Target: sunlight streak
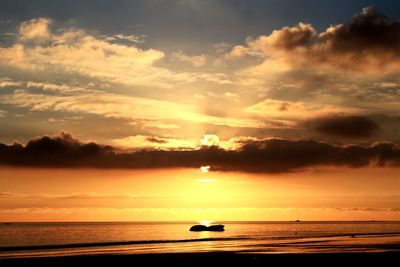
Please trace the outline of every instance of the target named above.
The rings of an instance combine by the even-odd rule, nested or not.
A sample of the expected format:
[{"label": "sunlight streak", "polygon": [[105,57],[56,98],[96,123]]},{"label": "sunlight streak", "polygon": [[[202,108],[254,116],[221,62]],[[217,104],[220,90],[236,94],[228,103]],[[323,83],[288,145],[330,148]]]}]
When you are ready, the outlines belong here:
[{"label": "sunlight streak", "polygon": [[196,181],[199,181],[197,182],[206,183],[212,183],[216,181],[213,179],[201,179]]},{"label": "sunlight streak", "polygon": [[201,220],[198,222],[202,225],[209,226],[212,224],[212,221],[208,220]]}]

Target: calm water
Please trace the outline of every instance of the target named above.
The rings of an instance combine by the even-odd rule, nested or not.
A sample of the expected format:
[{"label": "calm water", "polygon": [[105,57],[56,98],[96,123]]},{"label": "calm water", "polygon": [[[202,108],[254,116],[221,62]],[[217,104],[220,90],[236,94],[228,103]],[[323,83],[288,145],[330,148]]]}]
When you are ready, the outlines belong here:
[{"label": "calm water", "polygon": [[226,232],[190,232],[189,228],[193,223],[141,223],[14,223],[0,225],[0,258],[9,257],[74,255],[89,254],[119,254],[185,252],[226,251],[248,253],[307,253],[330,252],[357,252],[400,251],[400,222],[256,222],[224,222]]}]

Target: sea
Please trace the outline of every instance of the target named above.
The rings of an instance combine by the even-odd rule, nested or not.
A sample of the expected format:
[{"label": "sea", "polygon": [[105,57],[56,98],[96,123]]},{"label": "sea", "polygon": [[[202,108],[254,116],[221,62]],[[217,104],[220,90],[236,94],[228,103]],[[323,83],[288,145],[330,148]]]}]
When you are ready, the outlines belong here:
[{"label": "sea", "polygon": [[225,232],[189,232],[190,227],[199,222],[94,222],[30,223],[0,223],[0,258],[49,257],[79,255],[122,254],[178,253],[193,252],[274,253],[332,253],[355,252],[400,252],[400,222],[379,222],[375,221],[361,222],[330,222],[295,221],[291,222],[213,222],[213,224],[225,224]]}]

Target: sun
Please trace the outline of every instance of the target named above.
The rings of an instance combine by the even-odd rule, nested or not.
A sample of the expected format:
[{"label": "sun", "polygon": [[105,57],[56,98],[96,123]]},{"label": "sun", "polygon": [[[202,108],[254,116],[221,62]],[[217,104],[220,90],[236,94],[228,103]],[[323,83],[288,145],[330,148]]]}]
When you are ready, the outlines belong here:
[{"label": "sun", "polygon": [[208,173],[210,169],[210,166],[201,166],[200,169],[200,171],[204,173]]},{"label": "sun", "polygon": [[202,225],[209,226],[212,224],[212,221],[208,220],[201,220],[198,222]]},{"label": "sun", "polygon": [[[200,169],[201,172],[204,173],[208,173],[210,169],[210,166],[201,166]],[[202,179],[196,181],[203,183],[210,183],[214,182],[214,179],[206,178],[207,179]]]}]

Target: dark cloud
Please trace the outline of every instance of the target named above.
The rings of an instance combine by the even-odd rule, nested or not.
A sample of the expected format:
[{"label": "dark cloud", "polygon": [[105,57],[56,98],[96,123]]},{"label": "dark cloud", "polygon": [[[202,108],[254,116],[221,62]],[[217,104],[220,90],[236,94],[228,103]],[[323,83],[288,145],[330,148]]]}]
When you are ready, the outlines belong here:
[{"label": "dark cloud", "polygon": [[339,137],[352,138],[366,138],[371,137],[376,130],[378,130],[379,126],[375,121],[368,117],[362,116],[333,116],[331,117],[325,117],[316,119],[311,123],[314,129],[319,132],[325,134]]},{"label": "dark cloud", "polygon": [[389,51],[399,56],[400,51],[399,47],[400,43],[400,22],[395,21],[383,14],[379,12],[376,8],[371,6],[363,9],[361,13],[357,14],[344,24],[331,31],[327,31],[322,37],[322,41],[330,44],[332,50],[339,52],[358,52],[375,50],[380,51]]},{"label": "dark cloud", "polygon": [[253,141],[245,142],[239,150],[227,150],[214,146],[201,148],[188,151],[145,150],[134,152],[125,152],[119,151],[109,146],[104,146],[94,143],[82,143],[67,132],[54,137],[46,136],[32,140],[25,146],[18,144],[8,145],[0,144],[0,164],[4,165],[36,167],[81,167],[104,168],[155,168],[188,167],[197,168],[203,165],[210,165],[212,170],[254,172],[289,172],[320,165],[333,166],[359,167],[372,165],[385,166],[400,166],[400,145],[386,142],[373,144],[365,147],[356,145],[338,146],[311,140],[292,141],[279,139],[268,139],[260,141]]},{"label": "dark cloud", "polygon": [[286,102],[282,103],[278,110],[281,111],[287,111],[290,106],[290,104]]},{"label": "dark cloud", "polygon": [[51,137],[45,136],[31,140],[24,146],[18,143],[8,146],[0,143],[0,162],[7,165],[28,166],[60,167],[67,166],[101,166],[101,162],[105,162],[109,160],[108,154],[113,152],[113,148],[109,146],[105,146],[99,145],[93,142],[86,143],[82,143],[69,133],[62,132],[59,136]]},{"label": "dark cloud", "polygon": [[284,53],[292,64],[300,64],[307,67],[311,64],[318,64],[356,71],[360,71],[383,72],[382,68],[389,71],[397,71],[400,67],[400,22],[393,20],[381,13],[374,7],[366,7],[359,13],[354,16],[345,23],[332,26],[324,32],[317,34],[313,27],[309,24],[300,23],[296,26],[291,28],[287,27],[275,31],[266,38],[259,38],[255,45],[261,49],[269,45],[278,50]]},{"label": "dark cloud", "polygon": [[156,137],[152,136],[148,136],[150,137],[146,137],[146,140],[153,143],[163,144],[167,143],[167,141],[161,138]]},{"label": "dark cloud", "polygon": [[362,10],[362,12],[354,16],[348,22],[330,29],[320,35],[319,41],[313,48],[313,53],[317,61],[334,65],[346,69],[365,71],[376,71],[381,72],[384,70],[393,71],[397,71],[399,67],[400,55],[400,22],[395,21],[386,16],[373,7],[367,7]]}]

